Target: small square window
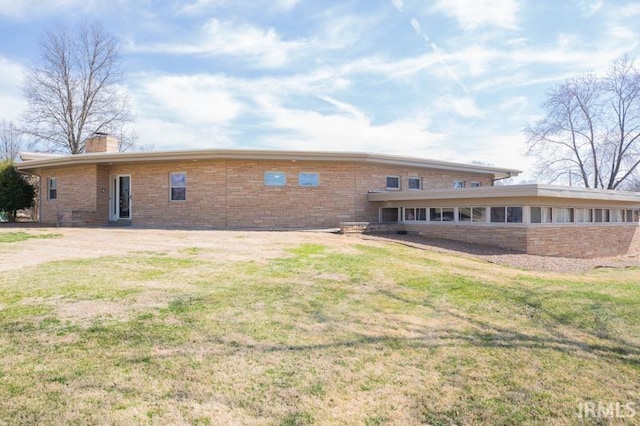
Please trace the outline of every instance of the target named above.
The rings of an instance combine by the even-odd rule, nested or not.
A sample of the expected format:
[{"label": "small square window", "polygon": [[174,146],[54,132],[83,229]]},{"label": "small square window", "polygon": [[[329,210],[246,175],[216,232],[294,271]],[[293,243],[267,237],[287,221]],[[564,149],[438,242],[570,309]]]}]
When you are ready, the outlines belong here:
[{"label": "small square window", "polygon": [[408,189],[413,190],[420,190],[422,186],[421,183],[421,179],[418,177],[409,177],[408,180]]},{"label": "small square window", "polygon": [[400,189],[400,177],[398,176],[387,176],[386,179],[386,189]]},{"label": "small square window", "polygon": [[57,199],[57,178],[49,178],[48,181],[48,198],[49,200],[53,200]]},{"label": "small square window", "polygon": [[186,173],[170,173],[170,201],[186,201],[186,189],[187,185],[186,180]]},{"label": "small square window", "polygon": [[460,189],[465,187],[465,183],[466,182],[462,181],[457,180],[459,181],[454,181],[453,186],[454,189]]},{"label": "small square window", "polygon": [[319,186],[319,175],[318,173],[314,173],[300,172],[298,178],[299,176],[299,186],[315,187]]},{"label": "small square window", "polygon": [[286,173],[282,172],[265,172],[264,177],[264,184],[267,186],[286,186]]},{"label": "small square window", "polygon": [[472,188],[482,187],[480,186],[482,186],[481,182],[470,182],[470,185],[468,185]]}]

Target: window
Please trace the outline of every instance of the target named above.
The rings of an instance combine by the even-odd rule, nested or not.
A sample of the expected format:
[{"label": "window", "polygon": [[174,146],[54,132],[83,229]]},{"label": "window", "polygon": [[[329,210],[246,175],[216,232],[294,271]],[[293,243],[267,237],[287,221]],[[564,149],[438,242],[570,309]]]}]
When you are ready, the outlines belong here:
[{"label": "window", "polygon": [[454,208],[430,208],[430,213],[429,220],[434,222],[449,221],[454,221]]},{"label": "window", "polygon": [[186,173],[179,172],[181,173],[170,173],[170,201],[186,201]]},{"label": "window", "polygon": [[610,212],[610,221],[613,222],[623,222],[623,210],[617,209],[611,209]]},{"label": "window", "polygon": [[458,180],[453,182],[453,188],[456,189],[460,189],[465,187],[465,182],[463,181]]},{"label": "window", "polygon": [[609,222],[609,210],[607,209],[594,209],[594,222],[602,223],[605,222]]},{"label": "window", "polygon": [[531,223],[552,223],[552,207],[531,207]]},{"label": "window", "polygon": [[381,208],[380,216],[381,220],[381,222],[398,222],[399,218],[399,209],[397,208]]},{"label": "window", "polygon": [[264,184],[267,186],[286,186],[286,173],[282,172],[265,172],[264,177]]},{"label": "window", "polygon": [[421,183],[421,179],[418,177],[409,177],[408,180],[408,189],[411,190],[420,190],[422,187]]},{"label": "window", "polygon": [[522,207],[507,207],[507,222],[510,223],[522,223]]},{"label": "window", "polygon": [[556,208],[555,210],[554,208],[555,215],[555,219],[556,223],[573,223],[574,221],[574,209],[572,208]]},{"label": "window", "polygon": [[48,181],[48,198],[49,200],[53,200],[57,199],[57,178],[49,178]]},{"label": "window", "polygon": [[482,187],[480,186],[482,186],[481,182],[470,182],[470,185],[468,185],[472,188]]},{"label": "window", "polygon": [[463,222],[471,222],[472,220],[471,211],[472,209],[467,207],[467,208],[460,207],[458,210],[458,221]]},{"label": "window", "polygon": [[475,222],[479,222],[483,223],[486,222],[486,208],[484,207],[474,207],[472,210],[472,221]]},{"label": "window", "polygon": [[404,208],[404,221],[426,221],[427,219],[426,208]]},{"label": "window", "polygon": [[386,179],[386,189],[394,189],[392,190],[400,189],[400,177],[398,176],[387,176]]},{"label": "window", "polygon": [[576,208],[575,211],[575,221],[578,223],[589,223],[593,221],[593,217],[592,210],[587,208]]},{"label": "window", "polygon": [[490,207],[491,222],[494,223],[522,223],[522,207]]},{"label": "window", "polygon": [[463,222],[467,222],[482,223],[486,222],[486,207],[462,207],[458,209],[458,221]]},{"label": "window", "polygon": [[315,187],[319,186],[319,175],[320,174],[316,173],[300,172],[298,178],[298,182],[299,186]]},{"label": "window", "polygon": [[636,211],[632,210],[628,209],[630,210],[625,210],[625,221],[628,222],[638,222],[638,216]]}]

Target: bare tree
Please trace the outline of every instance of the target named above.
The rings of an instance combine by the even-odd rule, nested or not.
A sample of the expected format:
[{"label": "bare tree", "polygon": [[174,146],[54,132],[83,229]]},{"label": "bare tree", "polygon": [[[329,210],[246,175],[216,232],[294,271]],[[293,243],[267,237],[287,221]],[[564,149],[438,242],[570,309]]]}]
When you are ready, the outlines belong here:
[{"label": "bare tree", "polygon": [[548,91],[543,106],[546,115],[532,125],[528,125],[524,131],[528,139],[528,155],[537,158],[537,168],[540,175],[550,182],[563,180],[589,188],[619,189],[640,165],[640,72],[629,57],[625,56],[614,61],[608,74],[602,78],[591,73],[567,80]]},{"label": "bare tree", "polygon": [[106,32],[102,26],[97,24],[85,25],[73,32],[65,28],[47,32],[41,40],[39,61],[27,73],[23,89],[28,105],[24,120],[24,132],[34,138],[34,142],[40,149],[51,152],[65,152],[75,154],[83,152],[85,139],[96,131],[120,135],[131,120],[128,97],[121,86],[123,76],[120,68],[119,43],[117,39]]},{"label": "bare tree", "polygon": [[3,119],[0,123],[0,162],[5,161],[14,161],[17,157],[22,148],[22,135],[18,127],[12,121],[6,121]]}]

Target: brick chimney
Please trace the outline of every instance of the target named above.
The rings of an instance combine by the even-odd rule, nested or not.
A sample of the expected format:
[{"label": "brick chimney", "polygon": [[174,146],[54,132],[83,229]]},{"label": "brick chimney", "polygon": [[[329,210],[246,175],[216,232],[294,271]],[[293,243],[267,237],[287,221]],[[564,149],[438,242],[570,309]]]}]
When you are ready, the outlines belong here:
[{"label": "brick chimney", "polygon": [[85,146],[84,153],[99,153],[114,152],[118,152],[118,139],[106,133],[96,132],[85,140]]}]

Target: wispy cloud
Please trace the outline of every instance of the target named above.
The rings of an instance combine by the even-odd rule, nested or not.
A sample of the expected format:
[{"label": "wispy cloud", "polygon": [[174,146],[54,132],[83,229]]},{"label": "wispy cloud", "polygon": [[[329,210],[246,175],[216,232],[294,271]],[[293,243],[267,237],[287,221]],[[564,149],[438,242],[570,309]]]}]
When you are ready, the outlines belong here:
[{"label": "wispy cloud", "polygon": [[137,95],[142,98],[138,103],[148,110],[153,110],[153,114],[166,118],[173,117],[186,123],[195,124],[227,124],[237,117],[243,108],[242,102],[229,90],[224,85],[224,81],[215,76],[201,75],[193,75],[189,76],[173,76],[141,77]]},{"label": "wispy cloud", "polygon": [[399,11],[401,12],[403,9],[404,5],[403,0],[391,0],[392,5]]},{"label": "wispy cloud", "polygon": [[287,63],[291,54],[304,48],[305,42],[300,40],[292,41],[283,40],[277,32],[272,28],[263,29],[249,24],[239,24],[228,21],[220,21],[214,18],[204,24],[198,34],[191,37],[192,41],[184,42],[173,42],[143,45],[133,45],[128,48],[135,52],[149,52],[179,55],[223,55],[232,56],[243,61],[254,62],[256,66],[273,68],[281,66]]},{"label": "wispy cloud", "polygon": [[596,14],[601,9],[604,4],[604,0],[597,0],[593,1],[582,1],[579,6],[581,10],[584,17],[588,18]]},{"label": "wispy cloud", "polygon": [[183,6],[180,6],[177,12],[179,14],[192,15],[196,15],[220,8],[239,7],[248,7],[253,8],[257,7],[264,8],[269,8],[282,11],[283,10],[289,10],[295,7],[301,0],[198,0]]},{"label": "wispy cloud", "polygon": [[450,95],[446,95],[438,98],[436,104],[438,108],[445,112],[452,112],[464,118],[474,118],[481,117],[482,113],[478,108],[474,99],[468,96],[458,97]]},{"label": "wispy cloud", "polygon": [[473,30],[480,27],[484,27],[493,26],[508,29],[514,29],[518,27],[518,14],[520,7],[517,0],[438,0],[434,6],[434,10],[442,12],[456,19],[460,27],[465,30]]}]

